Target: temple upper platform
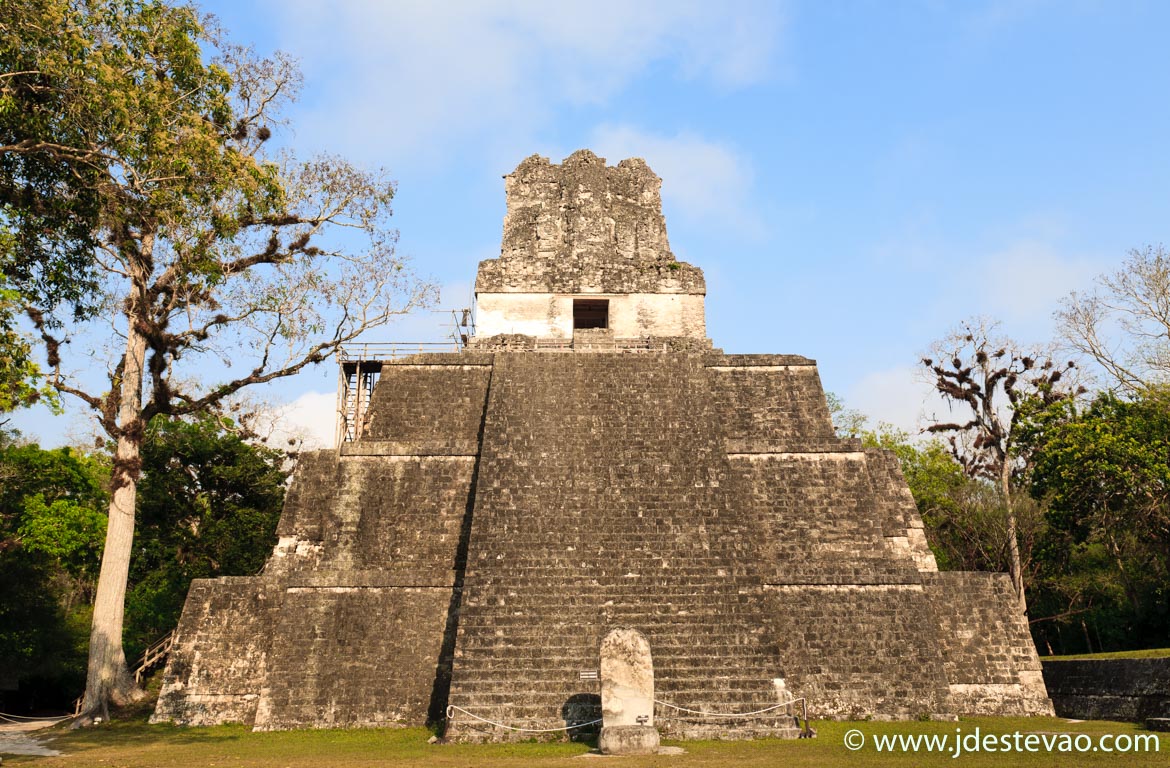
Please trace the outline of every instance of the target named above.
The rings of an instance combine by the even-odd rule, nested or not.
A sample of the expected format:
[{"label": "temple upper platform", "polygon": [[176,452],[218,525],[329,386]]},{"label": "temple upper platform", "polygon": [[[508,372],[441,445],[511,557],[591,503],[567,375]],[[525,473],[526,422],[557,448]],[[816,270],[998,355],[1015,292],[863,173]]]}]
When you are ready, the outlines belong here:
[{"label": "temple upper platform", "polygon": [[526,159],[505,180],[507,207],[500,258],[480,262],[476,281],[477,339],[481,344],[497,336],[526,336],[541,339],[571,339],[578,330],[606,329],[616,339],[669,337],[705,340],[705,282],[700,268],[678,261],[670,250],[661,203],[661,180],[642,159],[625,159],[613,167],[589,150],[579,150],[557,165],[536,154]]}]

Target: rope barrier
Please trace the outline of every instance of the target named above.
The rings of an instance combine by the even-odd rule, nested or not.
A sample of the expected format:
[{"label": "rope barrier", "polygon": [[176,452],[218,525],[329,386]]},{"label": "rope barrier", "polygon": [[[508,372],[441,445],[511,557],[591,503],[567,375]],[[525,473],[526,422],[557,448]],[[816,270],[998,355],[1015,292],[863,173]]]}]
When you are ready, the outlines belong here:
[{"label": "rope barrier", "polygon": [[456,711],[461,712],[478,721],[509,730],[521,732],[536,733],[542,733],[566,731],[597,724],[602,722],[601,718],[591,721],[572,725],[564,727],[537,729],[511,726],[484,718],[455,705],[449,705],[447,709],[447,718],[449,721],[453,720],[453,713]]},{"label": "rope barrier", "polygon": [[5,713],[0,712],[0,720],[5,720],[11,723],[18,724],[22,722],[41,721],[60,721],[70,719],[73,715],[49,717],[23,716]]},{"label": "rope barrier", "polygon": [[[461,712],[478,721],[509,730],[521,732],[542,733],[566,731],[597,724],[602,722],[601,718],[591,721],[563,727],[536,729],[511,726],[481,717],[465,709],[449,704],[446,714],[449,721],[454,719],[453,715],[456,711]],[[717,713],[687,708],[653,698],[654,703],[685,713],[706,717],[745,718],[759,715],[805,701],[802,697],[755,711],[739,713]]]},{"label": "rope barrier", "polygon": [[802,701],[802,699],[796,699],[751,712],[737,713],[717,713],[691,709],[678,706],[661,700],[653,699],[654,703],[679,711],[701,716],[712,717],[743,718],[762,714],[777,709],[790,706],[797,702]]}]

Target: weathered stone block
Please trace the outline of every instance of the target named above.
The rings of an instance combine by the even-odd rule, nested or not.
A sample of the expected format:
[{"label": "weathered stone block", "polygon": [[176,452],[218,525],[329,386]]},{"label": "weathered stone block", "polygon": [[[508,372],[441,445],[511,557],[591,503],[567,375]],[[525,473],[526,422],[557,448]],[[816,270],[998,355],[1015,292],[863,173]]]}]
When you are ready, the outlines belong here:
[{"label": "weathered stone block", "polygon": [[629,725],[604,727],[601,732],[598,745],[600,752],[607,755],[639,755],[654,754],[660,746],[660,738],[657,730],[651,726]]},{"label": "weathered stone block", "polygon": [[1042,664],[1044,681],[1058,716],[1082,719],[1101,719],[1140,722],[1152,718],[1170,718],[1170,658],[1149,658],[1145,659],[1099,659],[1046,661]]}]

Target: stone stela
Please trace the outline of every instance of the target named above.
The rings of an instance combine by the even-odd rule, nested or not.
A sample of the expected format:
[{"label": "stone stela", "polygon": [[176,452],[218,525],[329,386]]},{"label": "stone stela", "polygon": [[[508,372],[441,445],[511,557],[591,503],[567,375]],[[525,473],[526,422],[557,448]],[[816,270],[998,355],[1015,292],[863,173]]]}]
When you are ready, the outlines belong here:
[{"label": "stone stela", "polygon": [[600,653],[602,727],[599,739],[599,749],[604,754],[653,754],[659,746],[659,736],[654,724],[654,674],[650,645],[645,636],[635,629],[619,628],[608,633],[602,641]]},{"label": "stone stela", "polygon": [[273,554],[261,575],[194,581],[175,638],[154,720],[196,725],[243,721],[258,730],[437,724],[451,740],[501,740],[579,733],[605,717],[606,654],[599,680],[585,675],[613,630],[634,630],[654,652],[652,706],[621,705],[667,737],[798,736],[793,717],[777,705],[781,695],[805,698],[813,718],[895,718],[1052,714],[1037,655],[1005,574],[938,572],[911,495],[892,454],[835,436],[815,360],[792,354],[724,354],[706,335],[704,273],[672,254],[661,209],[660,180],[641,159],[611,165],[584,149],[557,164],[533,155],[505,177],[507,205],[500,256],[478,265],[476,332],[461,351],[363,360],[372,389],[338,448],[302,454],[287,497]]}]

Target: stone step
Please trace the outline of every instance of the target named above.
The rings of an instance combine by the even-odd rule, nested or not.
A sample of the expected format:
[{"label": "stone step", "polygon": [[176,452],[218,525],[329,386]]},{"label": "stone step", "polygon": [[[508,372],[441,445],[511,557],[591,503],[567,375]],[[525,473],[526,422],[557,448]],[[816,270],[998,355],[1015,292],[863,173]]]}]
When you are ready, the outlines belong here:
[{"label": "stone step", "polygon": [[[760,647],[765,640],[753,630],[717,622],[720,616],[659,615],[649,616],[632,614],[615,614],[613,624],[634,625],[653,637],[653,648],[701,648],[705,650],[740,647]],[[506,641],[514,643],[550,648],[580,643],[591,638],[599,638],[602,628],[595,625],[583,625],[570,622],[557,623],[555,614],[546,617],[537,628],[520,616],[514,623],[503,617],[493,615],[477,616],[470,612],[461,619],[460,636],[469,640],[482,639],[496,643]]]},{"label": "stone step", "polygon": [[[748,578],[748,574],[731,572],[719,573],[713,569],[709,572],[684,572],[661,568],[652,570],[634,568],[603,572],[582,567],[580,575],[571,576],[566,574],[571,566],[563,566],[557,569],[519,569],[515,572],[497,576],[485,577],[473,572],[466,573],[465,586],[484,589],[497,587],[506,590],[569,590],[568,597],[577,590],[588,593],[606,589],[623,589],[630,590],[659,586],[670,590],[715,591],[735,593],[744,588],[758,587],[762,580],[758,578]],[[847,572],[848,568],[838,567],[836,571]]]},{"label": "stone step", "polygon": [[511,623],[520,623],[532,609],[551,614],[550,618],[580,626],[592,624],[595,620],[583,618],[582,611],[599,611],[626,616],[676,616],[681,611],[690,616],[724,616],[735,612],[730,604],[721,610],[713,609],[709,603],[721,597],[718,593],[708,595],[706,601],[687,595],[664,597],[661,605],[651,606],[639,605],[630,596],[610,593],[599,595],[593,599],[580,599],[570,602],[553,597],[547,600],[526,599],[519,595],[468,595],[465,604],[464,616],[486,615],[497,616]]},{"label": "stone step", "polygon": [[732,583],[710,580],[706,582],[639,579],[617,580],[607,582],[599,579],[597,583],[581,583],[531,580],[525,583],[506,583],[486,584],[464,581],[466,596],[474,598],[480,595],[532,600],[537,603],[566,604],[567,600],[576,599],[590,601],[602,598],[642,597],[636,603],[645,603],[646,591],[652,591],[653,598],[663,595],[678,599],[705,597],[708,604],[713,602],[726,605],[730,602],[744,602],[740,597],[757,599],[763,583]]},{"label": "stone step", "polygon": [[[550,691],[543,696],[554,697],[562,695],[564,691],[577,692],[599,692],[601,688],[592,681],[581,681],[572,677],[547,676],[533,671],[527,674],[518,671],[515,676],[501,677],[480,677],[459,680],[461,694],[468,696],[491,695],[509,695],[522,697],[525,701],[532,700],[532,689],[537,686]],[[752,694],[772,700],[776,697],[770,682],[762,683],[756,678],[728,678],[707,680],[697,673],[689,678],[655,680],[658,690],[676,695],[684,692],[691,696],[704,701],[742,701]]]},{"label": "stone step", "polygon": [[[629,556],[616,553],[587,555],[569,553],[562,555],[551,553],[541,557],[527,551],[515,553],[480,550],[487,553],[483,558],[473,558],[468,565],[469,575],[475,575],[480,568],[488,570],[483,574],[498,578],[529,576],[560,575],[565,578],[580,580],[600,577],[626,577],[627,573],[643,574],[660,573],[709,578],[723,571],[722,577],[756,572],[743,566],[737,567],[734,561],[722,556],[701,559],[684,555]],[[502,565],[507,571],[500,570]]]},{"label": "stone step", "polygon": [[[743,718],[728,717],[729,721],[750,718],[766,719],[787,717],[786,707],[753,715],[747,714],[772,707],[777,703],[774,696],[745,696],[744,691],[724,691],[656,691],[655,697],[674,706],[656,705],[656,717],[695,720],[714,720],[713,715],[737,715],[743,713]],[[488,713],[494,713],[500,721],[532,719],[536,720],[559,716],[561,709],[569,698],[593,692],[569,688],[556,693],[528,695],[525,691],[518,689],[514,692],[486,692],[451,697],[449,703],[493,720]],[[710,714],[698,715],[673,708],[680,707]],[[792,708],[797,712],[802,712],[801,705],[797,702]]]},{"label": "stone step", "polygon": [[[653,656],[655,671],[661,670],[664,674],[701,669],[710,670],[713,677],[734,676],[736,671],[747,668],[756,669],[766,669],[775,665],[762,663],[768,657],[762,654],[754,656],[741,654],[731,657],[726,653],[697,653],[693,654],[660,652]],[[595,668],[599,661],[596,649],[572,654],[551,653],[546,655],[525,654],[521,648],[515,655],[501,658],[497,655],[465,653],[459,659],[475,659],[478,670],[538,668],[545,669],[559,669],[575,675],[577,670]]]},{"label": "stone step", "polygon": [[539,581],[486,584],[464,581],[464,588],[469,598],[476,599],[481,596],[495,599],[510,598],[518,604],[562,604],[587,603],[631,597],[645,596],[647,590],[652,590],[655,598],[682,600],[701,598],[708,604],[716,597],[724,604],[732,597],[737,603],[741,594],[754,598],[763,585],[731,584],[720,582],[676,582],[663,579],[602,583],[558,583],[554,581]]},{"label": "stone step", "polygon": [[[607,588],[621,588],[632,589],[657,586],[673,589],[711,590],[735,592],[742,588],[758,586],[763,580],[757,575],[769,572],[732,571],[728,569],[690,570],[640,567],[635,563],[629,563],[630,567],[604,571],[586,566],[571,566],[562,564],[557,567],[531,568],[520,566],[508,573],[488,576],[469,569],[464,584],[484,588],[497,587],[508,589],[545,588],[558,590],[578,588],[590,591]],[[848,563],[840,563],[835,570],[843,572],[851,570]]]},{"label": "stone step", "polygon": [[[601,691],[597,681],[558,680],[545,680],[543,686],[533,689],[530,684],[519,684],[512,681],[486,680],[460,680],[459,690],[451,693],[451,703],[474,700],[485,706],[508,706],[538,708],[560,700],[569,695],[580,693],[592,695]],[[655,698],[676,706],[713,711],[705,708],[713,704],[738,708],[724,710],[730,712],[740,712],[776,704],[776,694],[770,680],[730,685],[714,684],[705,686],[702,681],[655,681]]]},{"label": "stone step", "polygon": [[[474,663],[477,669],[492,667],[506,669],[527,666],[556,667],[568,670],[597,667],[598,661],[598,648],[592,643],[572,648],[539,647],[535,646],[526,647],[506,643],[495,646],[481,645],[457,650],[455,658],[466,664]],[[728,646],[723,651],[706,654],[687,654],[685,649],[660,649],[654,653],[655,664],[665,670],[694,669],[704,668],[711,670],[712,674],[731,674],[733,670],[752,669],[773,669],[780,666],[773,657],[763,653],[751,653],[749,648],[741,646]]]},{"label": "stone step", "polygon": [[514,605],[537,605],[541,606],[602,605],[608,603],[613,606],[646,604],[645,595],[650,591],[656,600],[660,594],[665,599],[677,602],[690,602],[697,599],[707,605],[716,604],[735,610],[745,604],[758,603],[762,586],[711,584],[707,585],[636,582],[636,583],[588,585],[573,584],[489,585],[469,584],[465,583],[464,594],[472,603],[483,601],[484,605],[499,605],[501,600]]},{"label": "stone step", "polygon": [[[560,670],[566,674],[576,675],[577,670],[597,668],[599,662],[598,649],[590,646],[570,653],[539,653],[537,649],[512,648],[513,653],[505,657],[493,651],[501,650],[481,648],[471,652],[465,651],[455,659],[465,663],[474,662],[476,671],[539,669],[546,671]],[[724,653],[697,654],[664,652],[654,654],[654,668],[668,675],[687,674],[699,669],[713,677],[732,676],[765,676],[760,670],[771,670],[781,666],[764,654]]]},{"label": "stone step", "polygon": [[[460,621],[462,634],[469,634],[473,628],[495,630],[514,638],[529,637],[536,641],[557,636],[555,629],[562,629],[564,634],[582,636],[596,626],[595,621],[583,621],[580,611],[545,611],[541,617],[540,628],[531,630],[534,619],[533,610],[504,613],[508,606],[497,606],[492,611],[480,611],[478,606],[473,606],[463,612]],[[727,637],[727,633],[742,632],[733,636],[755,637],[751,630],[721,626],[721,621],[727,621],[730,611],[719,612],[709,609],[696,609],[692,612],[662,607],[627,606],[623,609],[617,606],[611,611],[605,611],[610,623],[638,624],[658,633],[679,634],[684,630],[694,639],[695,631],[712,632],[715,637]]]}]

